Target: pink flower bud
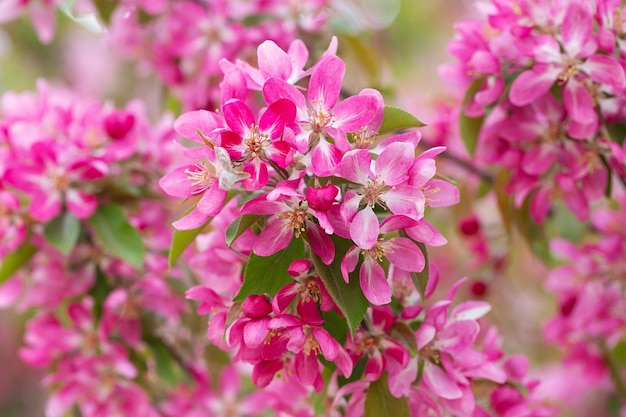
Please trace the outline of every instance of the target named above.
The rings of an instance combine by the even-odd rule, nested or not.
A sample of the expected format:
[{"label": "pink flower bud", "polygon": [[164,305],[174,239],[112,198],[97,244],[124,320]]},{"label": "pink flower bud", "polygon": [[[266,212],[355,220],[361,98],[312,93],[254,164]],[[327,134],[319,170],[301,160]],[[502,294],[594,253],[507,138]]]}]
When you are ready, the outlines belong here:
[{"label": "pink flower bud", "polygon": [[104,127],[108,135],[113,139],[120,139],[124,137],[134,126],[135,118],[133,114],[123,111],[115,110],[108,115],[104,120]]},{"label": "pink flower bud", "polygon": [[255,319],[263,317],[269,314],[272,310],[271,304],[268,299],[265,295],[249,295],[245,300],[242,306],[242,312],[246,317]]},{"label": "pink flower bud", "polygon": [[488,291],[488,287],[487,283],[481,280],[476,280],[478,281],[475,281],[471,284],[470,289],[471,294],[477,297],[482,297],[486,295]]},{"label": "pink flower bud", "polygon": [[330,183],[326,185],[318,188],[312,187],[307,188],[306,192],[306,196],[309,206],[313,209],[323,211],[325,212],[331,210],[333,202],[338,193],[338,188]]},{"label": "pink flower bud", "polygon": [[461,220],[459,224],[459,228],[462,234],[466,236],[473,236],[480,232],[480,224],[478,219],[475,215],[471,215]]}]

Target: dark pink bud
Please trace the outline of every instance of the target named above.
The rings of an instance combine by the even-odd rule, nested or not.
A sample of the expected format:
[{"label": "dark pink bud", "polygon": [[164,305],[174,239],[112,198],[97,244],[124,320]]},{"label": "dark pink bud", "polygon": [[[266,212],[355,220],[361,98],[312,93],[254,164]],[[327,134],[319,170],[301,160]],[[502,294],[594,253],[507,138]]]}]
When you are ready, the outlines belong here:
[{"label": "dark pink bud", "polygon": [[477,297],[481,297],[485,296],[488,290],[488,286],[487,283],[481,280],[476,280],[478,281],[475,281],[471,284],[470,289],[471,294]]},{"label": "dark pink bud", "polygon": [[123,111],[115,110],[106,117],[104,121],[104,127],[107,134],[113,139],[120,139],[124,137],[134,126],[135,118],[133,114]]},{"label": "dark pink bud", "polygon": [[307,188],[306,192],[306,196],[309,207],[316,210],[325,211],[323,212],[329,211],[332,207],[334,200],[338,193],[338,188],[332,184],[328,184],[319,188],[311,187]]},{"label": "dark pink bud", "polygon": [[480,230],[480,225],[479,221],[477,217],[472,215],[465,218],[460,221],[459,228],[462,234],[466,236],[473,236],[477,234]]},{"label": "dark pink bud", "polygon": [[242,306],[242,312],[246,317],[255,319],[263,317],[268,315],[272,310],[271,304],[268,299],[265,295],[249,295],[245,300]]}]

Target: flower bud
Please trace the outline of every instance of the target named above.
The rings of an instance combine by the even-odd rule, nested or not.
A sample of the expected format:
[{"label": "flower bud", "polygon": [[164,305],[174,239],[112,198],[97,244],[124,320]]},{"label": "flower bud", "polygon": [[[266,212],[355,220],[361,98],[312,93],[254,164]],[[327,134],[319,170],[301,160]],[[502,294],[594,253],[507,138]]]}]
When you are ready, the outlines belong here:
[{"label": "flower bud", "polygon": [[312,209],[319,210],[324,212],[329,211],[332,207],[334,200],[338,193],[338,188],[330,183],[324,186],[316,188],[317,187],[311,187],[307,188],[306,193],[307,202]]},{"label": "flower bud", "polygon": [[122,139],[134,126],[135,118],[133,114],[123,111],[119,110],[115,110],[108,115],[104,120],[104,128],[107,134],[114,140],[118,139]]},{"label": "flower bud", "polygon": [[242,312],[246,317],[255,319],[263,317],[269,314],[272,310],[271,304],[268,299],[265,295],[249,295],[245,300],[242,306]]}]

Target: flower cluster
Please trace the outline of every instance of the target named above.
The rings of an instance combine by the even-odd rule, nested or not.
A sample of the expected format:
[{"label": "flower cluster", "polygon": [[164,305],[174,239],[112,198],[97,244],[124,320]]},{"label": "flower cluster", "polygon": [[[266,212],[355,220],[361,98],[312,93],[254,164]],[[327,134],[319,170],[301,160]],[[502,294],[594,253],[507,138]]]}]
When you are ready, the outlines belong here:
[{"label": "flower cluster", "polygon": [[116,8],[110,18],[108,33],[108,40],[122,55],[134,60],[138,59],[158,74],[159,78],[179,98],[186,109],[215,108],[219,102],[219,83],[222,73],[220,66],[220,59],[234,60],[251,58],[257,45],[265,40],[272,40],[287,48],[288,41],[295,38],[300,30],[310,32],[319,30],[325,24],[327,0],[295,1],[291,0],[255,1],[234,1],[213,0],[200,2],[188,1],[126,1]]},{"label": "flower cluster", "polygon": [[168,271],[164,252],[170,244],[169,216],[156,185],[161,170],[173,162],[171,117],[165,117],[155,126],[148,122],[142,101],[133,101],[124,108],[116,108],[110,104],[83,98],[40,82],[36,93],[6,93],[1,98],[0,141],[0,213],[0,253],[2,260],[0,295],[1,306],[33,311],[26,327],[25,346],[20,353],[23,360],[31,366],[48,369],[44,384],[52,391],[47,406],[47,416],[62,416],[75,406],[86,416],[121,415],[159,416],[140,380],[154,370],[141,368],[136,359],[137,355],[154,359],[158,338],[152,331],[168,334],[181,322],[185,302],[168,283],[167,279],[179,279],[180,271]]},{"label": "flower cluster", "polygon": [[[482,351],[477,347],[480,328],[478,321],[490,308],[485,302],[465,302],[451,309],[457,284],[444,299],[424,308],[419,300],[429,301],[437,282],[435,268],[425,258],[426,246],[442,246],[447,240],[423,218],[428,208],[456,204],[459,191],[449,182],[436,178],[435,157],[446,148],[436,147],[415,155],[420,136],[414,129],[395,134],[394,126],[420,126],[416,118],[396,108],[385,106],[379,92],[367,88],[355,95],[342,96],[345,63],[335,55],[335,40],[323,56],[306,70],[304,61],[267,40],[258,49],[259,69],[238,63],[225,63],[219,111],[198,110],[181,115],[174,124],[178,133],[191,141],[181,152],[189,161],[163,177],[159,183],[167,194],[190,201],[188,212],[173,223],[179,233],[199,233],[195,252],[187,251],[182,256],[200,273],[202,284],[187,291],[187,297],[200,302],[197,313],[209,315],[208,340],[233,354],[235,359],[252,365],[252,381],[261,388],[286,378],[295,384],[335,398],[328,415],[361,415],[366,399],[380,397],[418,415],[446,412],[469,416],[483,410],[506,416],[513,409],[537,410],[535,415],[551,415],[553,410],[536,405],[532,397],[506,386],[514,380],[536,385],[526,380],[523,359],[503,363],[494,332]],[[494,386],[483,394],[489,405],[477,405],[474,389],[489,380]],[[178,253],[187,247],[174,245]]]},{"label": "flower cluster", "polygon": [[[528,200],[533,220],[542,223],[556,199],[562,199],[570,210],[581,220],[589,218],[590,202],[600,199],[610,188],[612,174],[624,181],[623,136],[614,128],[624,122],[621,102],[626,83],[624,69],[622,10],[617,2],[577,0],[548,6],[544,1],[490,1],[480,3],[485,19],[457,23],[457,33],[447,49],[459,62],[442,67],[442,75],[467,91],[463,106],[462,134],[469,143],[479,138],[475,158],[483,162],[496,163],[510,173],[506,186],[507,193],[513,194],[518,208]],[[479,133],[473,129],[483,123]]]},{"label": "flower cluster", "polygon": [[596,209],[591,216],[591,222],[598,235],[596,241],[578,246],[564,239],[556,239],[551,242],[552,251],[560,257],[567,260],[566,264],[558,267],[551,271],[546,284],[557,298],[559,308],[555,316],[545,324],[544,333],[546,340],[559,346],[564,350],[566,363],[579,366],[589,375],[589,390],[600,386],[605,393],[615,392],[619,395],[623,394],[620,381],[626,376],[616,360],[626,340],[626,284],[623,277],[625,252],[624,241],[624,203],[622,199],[617,209]]}]

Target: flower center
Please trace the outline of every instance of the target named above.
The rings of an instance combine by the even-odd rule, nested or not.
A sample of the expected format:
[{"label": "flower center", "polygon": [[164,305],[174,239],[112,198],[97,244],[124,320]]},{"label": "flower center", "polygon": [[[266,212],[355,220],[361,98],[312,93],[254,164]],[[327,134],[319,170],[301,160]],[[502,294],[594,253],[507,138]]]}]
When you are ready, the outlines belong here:
[{"label": "flower center", "polygon": [[359,355],[364,352],[368,354],[370,357],[374,354],[376,350],[379,350],[379,337],[370,334],[370,335],[366,336],[360,340],[356,348],[356,353]]},{"label": "flower center", "polygon": [[312,300],[317,303],[321,300],[321,291],[318,283],[315,278],[310,277],[300,284],[299,289],[299,293],[301,297],[304,302],[308,302]]},{"label": "flower center", "polygon": [[360,130],[353,134],[353,138],[355,143],[356,148],[361,149],[366,149],[370,147],[375,141],[379,132],[374,132],[370,130],[367,126],[363,126]]},{"label": "flower center", "polygon": [[566,83],[569,79],[577,75],[579,71],[575,63],[568,63],[564,68],[560,75],[558,76],[557,81],[560,85],[562,85]]},{"label": "flower center", "polygon": [[262,152],[264,146],[270,141],[268,135],[265,133],[261,132],[257,126],[253,124],[250,128],[250,135],[245,141],[246,151],[250,157],[255,158]]},{"label": "flower center", "polygon": [[308,355],[312,354],[317,355],[321,353],[321,349],[319,343],[316,339],[314,335],[312,334],[309,326],[303,326],[303,330],[306,336],[306,340],[304,345],[303,352]]},{"label": "flower center", "polygon": [[423,359],[428,360],[435,365],[439,365],[441,361],[441,354],[439,350],[434,348],[431,343],[422,348],[419,352],[419,354]]},{"label": "flower center", "polygon": [[363,193],[366,204],[371,206],[372,208],[378,203],[384,202],[384,200],[380,198],[380,196],[385,186],[385,182],[379,182],[377,178],[376,180],[368,180],[368,185],[364,188]]},{"label": "flower center", "polygon": [[332,116],[329,112],[324,109],[321,101],[316,99],[313,103],[314,108],[309,110],[308,109],[309,121],[311,128],[314,132],[320,132],[331,122]]},{"label": "flower center", "polygon": [[188,180],[191,181],[191,186],[195,188],[193,192],[195,194],[201,193],[207,190],[211,185],[215,179],[215,176],[211,169],[212,168],[206,161],[202,161],[194,164],[191,168],[187,168],[184,172],[187,176]]},{"label": "flower center", "polygon": [[393,242],[394,239],[392,238],[385,242],[382,238],[375,244],[375,246],[370,249],[362,251],[363,255],[375,259],[379,262],[382,262],[387,253],[390,248],[390,246]]},{"label": "flower center", "polygon": [[284,227],[289,229],[293,229],[295,237],[298,238],[300,237],[302,232],[306,231],[305,224],[308,217],[308,214],[306,210],[301,208],[297,208],[290,211],[285,211],[281,212],[276,215],[277,218],[286,220]]}]

